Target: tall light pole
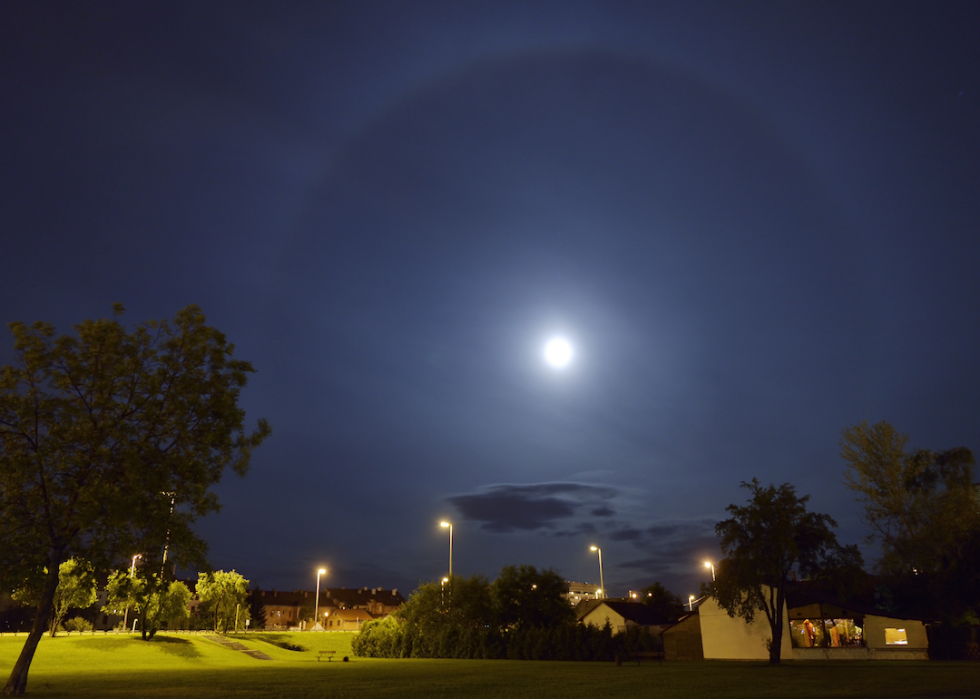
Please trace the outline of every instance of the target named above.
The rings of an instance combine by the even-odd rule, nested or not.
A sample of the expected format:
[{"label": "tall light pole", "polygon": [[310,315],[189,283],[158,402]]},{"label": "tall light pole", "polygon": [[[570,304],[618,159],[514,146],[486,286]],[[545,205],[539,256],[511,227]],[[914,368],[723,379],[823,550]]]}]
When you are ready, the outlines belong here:
[{"label": "tall light pole", "polygon": [[693,605],[695,600],[695,596],[693,595],[689,595],[689,599],[690,611],[693,612]]},{"label": "tall light pole", "polygon": [[[136,560],[142,557],[139,553],[133,556],[132,561],[130,579],[133,579],[135,574],[135,566]],[[124,617],[123,628],[126,629],[128,628],[127,624],[128,618],[128,602],[125,608]]]},{"label": "tall light pole", "polygon": [[320,581],[320,577],[327,572],[325,568],[320,568],[317,572],[316,594],[315,601],[314,626],[319,623],[318,616],[318,605],[319,599]]},{"label": "tall light pole", "polygon": [[441,527],[449,529],[449,577],[451,581],[452,575],[453,541],[453,526],[450,522],[443,521],[439,523]]},{"label": "tall light pole", "polygon": [[715,582],[716,580],[715,572],[715,568],[712,562],[708,561],[707,560],[704,564],[705,568],[710,568],[712,576],[712,581]]},{"label": "tall light pole", "polygon": [[600,589],[603,599],[607,597],[605,588],[604,584],[601,552],[601,548],[595,546],[591,546],[591,550],[598,552],[598,558],[600,577]]}]

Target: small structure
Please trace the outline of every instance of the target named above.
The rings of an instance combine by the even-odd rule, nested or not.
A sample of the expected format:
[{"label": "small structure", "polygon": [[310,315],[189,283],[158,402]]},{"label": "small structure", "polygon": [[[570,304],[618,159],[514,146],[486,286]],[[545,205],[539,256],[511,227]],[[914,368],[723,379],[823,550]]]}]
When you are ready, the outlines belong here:
[{"label": "small structure", "polygon": [[326,621],[325,630],[330,631],[359,631],[362,625],[374,618],[370,613],[362,609],[357,609],[347,610],[342,609],[329,612],[325,617]]},{"label": "small structure", "polygon": [[[822,593],[812,586],[801,583],[789,590],[782,616],[783,629],[780,655],[783,660],[866,660],[870,659],[913,660],[928,660],[928,642],[924,620],[896,616],[859,602],[842,602]],[[759,611],[751,624],[738,617],[731,617],[714,599],[707,597],[702,600],[694,612],[663,632],[665,659],[682,660],[707,659],[730,660],[768,660],[771,630],[763,612]]]},{"label": "small structure", "polygon": [[623,633],[630,627],[642,627],[655,636],[659,636],[661,632],[670,626],[669,622],[645,604],[619,600],[594,600],[580,603],[581,610],[577,607],[577,616],[580,623],[600,628],[604,627],[607,623],[611,626],[613,633]]}]

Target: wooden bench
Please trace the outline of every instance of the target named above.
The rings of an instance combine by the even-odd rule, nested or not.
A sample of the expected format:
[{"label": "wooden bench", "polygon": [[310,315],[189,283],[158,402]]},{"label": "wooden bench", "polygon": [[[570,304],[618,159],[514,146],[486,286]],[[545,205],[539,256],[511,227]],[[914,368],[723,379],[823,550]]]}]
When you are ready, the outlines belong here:
[{"label": "wooden bench", "polygon": [[637,663],[639,665],[641,661],[650,660],[656,660],[662,664],[664,657],[664,651],[639,651],[633,653],[633,658]]},{"label": "wooden bench", "polygon": [[325,655],[329,661],[327,662],[332,661],[332,657],[335,655],[336,651],[334,650],[319,650],[318,653],[318,663]]}]

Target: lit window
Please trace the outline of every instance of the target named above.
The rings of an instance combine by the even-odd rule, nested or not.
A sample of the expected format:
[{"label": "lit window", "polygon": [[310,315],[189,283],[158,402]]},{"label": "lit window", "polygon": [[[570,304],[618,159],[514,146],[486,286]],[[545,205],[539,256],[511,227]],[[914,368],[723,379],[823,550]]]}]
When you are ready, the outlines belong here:
[{"label": "lit window", "polygon": [[885,641],[886,645],[907,645],[908,643],[906,631],[904,628],[885,628]]}]

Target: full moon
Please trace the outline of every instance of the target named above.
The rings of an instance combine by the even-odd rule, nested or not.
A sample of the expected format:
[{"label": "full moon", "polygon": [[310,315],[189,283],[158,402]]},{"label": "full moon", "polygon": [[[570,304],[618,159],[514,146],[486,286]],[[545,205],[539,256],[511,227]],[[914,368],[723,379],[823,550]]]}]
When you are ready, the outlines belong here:
[{"label": "full moon", "polygon": [[552,367],[559,368],[563,368],[569,364],[573,355],[573,349],[569,342],[563,338],[552,338],[546,345],[544,351],[544,356],[546,360]]}]

